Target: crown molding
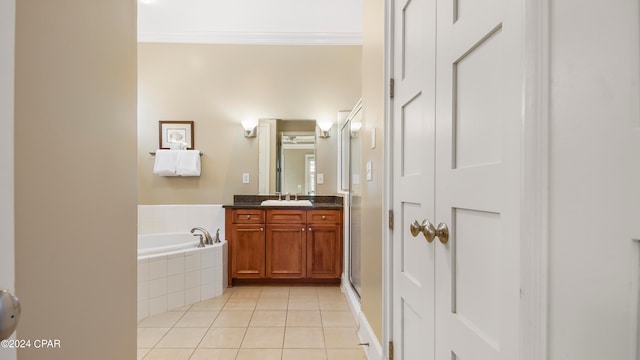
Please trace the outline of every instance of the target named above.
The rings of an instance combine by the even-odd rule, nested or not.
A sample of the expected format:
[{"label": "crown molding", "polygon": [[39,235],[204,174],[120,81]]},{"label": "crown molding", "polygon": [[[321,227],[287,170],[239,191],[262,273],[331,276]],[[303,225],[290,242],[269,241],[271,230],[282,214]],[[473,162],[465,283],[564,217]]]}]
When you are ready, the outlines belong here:
[{"label": "crown molding", "polygon": [[358,32],[322,33],[312,32],[235,32],[194,31],[192,32],[178,32],[160,33],[158,32],[138,33],[138,42],[143,43],[187,43],[210,44],[246,44],[269,45],[362,45],[362,33]]}]

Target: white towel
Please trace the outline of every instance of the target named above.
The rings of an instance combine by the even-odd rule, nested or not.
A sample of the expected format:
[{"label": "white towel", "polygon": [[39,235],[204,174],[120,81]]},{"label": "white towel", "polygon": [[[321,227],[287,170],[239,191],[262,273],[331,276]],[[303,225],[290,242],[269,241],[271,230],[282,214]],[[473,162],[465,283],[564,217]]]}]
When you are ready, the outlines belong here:
[{"label": "white towel", "polygon": [[156,150],[154,168],[153,173],[162,176],[177,176],[176,171],[177,165],[178,151],[164,150],[160,149]]},{"label": "white towel", "polygon": [[200,150],[177,150],[177,157],[176,174],[179,176],[200,176],[201,171],[200,158]]}]

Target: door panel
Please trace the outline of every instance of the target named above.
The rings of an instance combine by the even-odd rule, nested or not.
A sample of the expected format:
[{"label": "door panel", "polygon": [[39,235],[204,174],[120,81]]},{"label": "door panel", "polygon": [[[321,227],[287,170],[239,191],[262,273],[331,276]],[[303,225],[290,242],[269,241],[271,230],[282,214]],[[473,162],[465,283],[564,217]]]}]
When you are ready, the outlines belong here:
[{"label": "door panel", "polygon": [[233,257],[232,266],[232,277],[237,278],[264,278],[265,274],[264,268],[265,248],[265,234],[263,225],[236,225],[233,225],[233,235],[231,243],[231,253]]},{"label": "door panel", "polygon": [[490,86],[501,78],[501,67],[500,50],[502,46],[500,37],[501,31],[499,29],[489,36],[483,39],[453,64],[453,103],[454,107],[453,122],[454,129],[453,133],[454,161],[453,168],[460,168],[501,162],[501,155],[500,143],[494,140],[501,135],[501,112],[500,108],[501,100],[500,92]]},{"label": "door panel", "polygon": [[[518,358],[519,249],[520,137],[522,99],[521,12],[519,1],[499,0],[409,0],[394,2],[394,25],[393,76],[395,80],[395,97],[392,101],[393,157],[393,207],[397,220],[393,235],[394,268],[393,307],[393,336],[395,356],[400,359],[447,359],[504,360]],[[448,242],[442,236],[429,243],[420,231],[414,236],[409,228],[417,219],[419,227],[425,220],[448,225]]]},{"label": "door panel", "polygon": [[267,225],[266,246],[266,274],[267,278],[302,278],[306,277],[306,232],[303,224],[281,225],[278,224],[274,225]]},{"label": "door panel", "polygon": [[307,275],[311,278],[335,278],[339,277],[342,271],[341,267],[342,261],[342,237],[340,236],[341,224],[336,225],[314,225],[308,227],[307,238]]},{"label": "door panel", "polygon": [[394,8],[396,29],[395,34],[394,63],[395,93],[393,115],[393,151],[394,193],[393,206],[397,221],[393,231],[394,271],[393,307],[395,356],[399,359],[433,359],[434,338],[434,301],[433,294],[434,244],[427,242],[421,234],[414,238],[409,230],[413,222],[433,219],[435,92],[435,0],[395,1]]},{"label": "door panel", "polygon": [[491,343],[498,344],[500,336],[500,249],[498,239],[500,239],[500,215],[496,213],[486,212],[464,209],[454,209],[452,225],[453,230],[456,234],[456,240],[451,246],[453,263],[452,268],[452,307],[451,312],[456,313],[460,320],[480,334]]},{"label": "door panel", "polygon": [[436,90],[436,120],[435,221],[448,223],[450,234],[447,244],[437,243],[435,260],[436,286],[436,358],[456,357],[461,359],[504,360],[517,358],[518,339],[519,267],[520,126],[522,120],[521,27],[519,1],[484,0],[474,2],[466,1],[455,6],[439,5],[454,2],[444,1],[438,3]]}]

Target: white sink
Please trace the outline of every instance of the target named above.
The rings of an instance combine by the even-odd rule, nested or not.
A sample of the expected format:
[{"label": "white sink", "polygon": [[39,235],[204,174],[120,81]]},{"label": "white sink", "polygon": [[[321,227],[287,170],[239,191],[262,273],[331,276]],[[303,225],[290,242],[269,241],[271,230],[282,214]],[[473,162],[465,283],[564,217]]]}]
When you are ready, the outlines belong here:
[{"label": "white sink", "polygon": [[263,206],[312,206],[312,203],[308,200],[265,200],[260,204]]}]

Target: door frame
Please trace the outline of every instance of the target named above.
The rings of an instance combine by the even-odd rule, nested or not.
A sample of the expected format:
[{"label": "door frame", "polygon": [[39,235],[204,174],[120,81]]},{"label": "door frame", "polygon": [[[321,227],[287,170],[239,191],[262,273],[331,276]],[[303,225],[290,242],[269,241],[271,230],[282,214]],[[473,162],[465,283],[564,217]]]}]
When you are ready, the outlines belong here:
[{"label": "door frame", "polygon": [[[7,289],[15,292],[15,268],[14,183],[14,142],[12,134],[7,140],[0,143],[0,163],[4,171],[0,174],[0,196],[3,200],[0,204],[0,289]],[[0,0],[0,48],[4,50],[0,55],[0,78],[4,79],[0,84],[0,123],[9,133],[13,134],[14,122],[14,92],[15,62],[14,58],[15,52],[15,11],[16,5],[15,0]],[[17,356],[16,349],[0,349],[0,360],[15,360]]]},{"label": "door frame", "polygon": [[[549,38],[549,0],[523,0],[523,17],[524,33],[522,49],[523,60],[523,108],[521,168],[522,180],[520,191],[521,206],[520,231],[520,280],[521,284],[519,360],[533,360],[546,359],[548,351],[548,225],[549,211],[548,196],[549,142],[549,99],[550,95],[549,64],[550,45]],[[384,166],[385,180],[384,191],[383,218],[386,219],[383,234],[383,323],[382,356],[385,360],[389,353],[389,344],[393,339],[393,239],[388,216],[393,204],[393,157],[390,150],[393,144],[392,120],[393,116],[393,99],[389,96],[391,87],[390,80],[393,73],[393,36],[394,2],[399,0],[385,0],[385,44],[384,49],[385,107]]]}]

